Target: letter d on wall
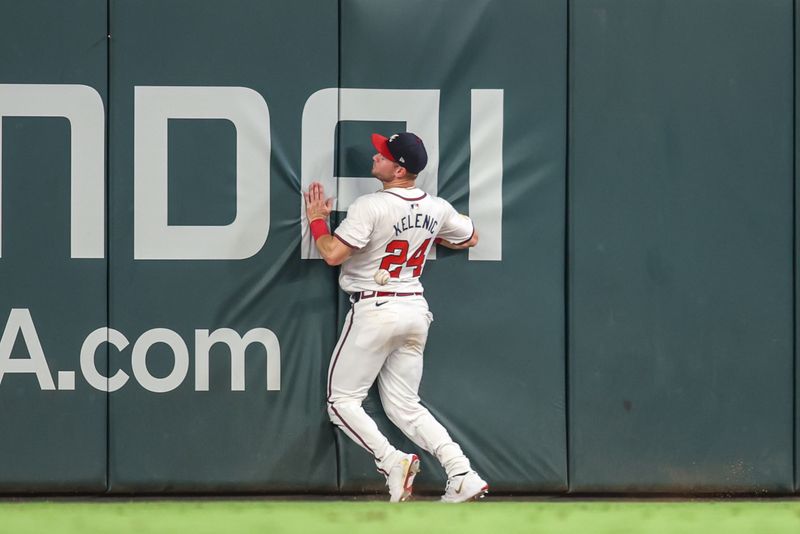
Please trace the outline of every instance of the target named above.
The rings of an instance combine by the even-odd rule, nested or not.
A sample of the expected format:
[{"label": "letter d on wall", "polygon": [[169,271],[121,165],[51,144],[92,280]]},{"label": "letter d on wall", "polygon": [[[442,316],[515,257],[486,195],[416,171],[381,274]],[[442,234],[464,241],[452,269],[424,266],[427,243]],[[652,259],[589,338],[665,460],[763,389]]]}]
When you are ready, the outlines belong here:
[{"label": "letter d on wall", "polygon": [[[135,87],[134,152],[134,259],[171,259],[175,260],[222,259],[242,259],[254,256],[263,246],[269,233],[270,167],[271,144],[269,111],[267,104],[258,92],[244,87]],[[172,119],[214,119],[229,120],[236,129],[236,216],[232,224],[211,226],[181,226],[168,224],[168,145],[168,121]]]}]

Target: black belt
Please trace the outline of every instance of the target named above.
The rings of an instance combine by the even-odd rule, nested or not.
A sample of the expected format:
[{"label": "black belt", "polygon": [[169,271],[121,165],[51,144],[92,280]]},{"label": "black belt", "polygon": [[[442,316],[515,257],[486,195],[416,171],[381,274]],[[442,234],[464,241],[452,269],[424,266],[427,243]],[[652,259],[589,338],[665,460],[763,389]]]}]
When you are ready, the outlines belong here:
[{"label": "black belt", "polygon": [[423,292],[402,292],[364,291],[351,294],[351,301],[355,303],[363,299],[375,297],[397,297],[414,296],[423,295]]}]

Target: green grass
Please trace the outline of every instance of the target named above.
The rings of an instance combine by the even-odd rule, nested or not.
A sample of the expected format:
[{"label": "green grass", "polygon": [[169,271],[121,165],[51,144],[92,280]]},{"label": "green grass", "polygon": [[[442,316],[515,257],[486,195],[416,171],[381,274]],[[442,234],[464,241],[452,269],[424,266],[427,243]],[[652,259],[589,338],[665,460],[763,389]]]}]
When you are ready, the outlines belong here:
[{"label": "green grass", "polygon": [[351,534],[366,533],[387,534],[466,533],[501,534],[526,533],[568,534],[579,533],[618,534],[646,533],[683,534],[699,533],[743,534],[800,533],[800,501],[642,502],[605,502],[545,501],[531,502],[487,501],[462,505],[444,505],[434,502],[413,502],[396,505],[380,502],[308,502],[268,500],[126,501],[113,500],[93,502],[0,502],[0,533],[92,533],[135,534],[189,532],[193,534],[237,532],[266,534],[299,533]]}]

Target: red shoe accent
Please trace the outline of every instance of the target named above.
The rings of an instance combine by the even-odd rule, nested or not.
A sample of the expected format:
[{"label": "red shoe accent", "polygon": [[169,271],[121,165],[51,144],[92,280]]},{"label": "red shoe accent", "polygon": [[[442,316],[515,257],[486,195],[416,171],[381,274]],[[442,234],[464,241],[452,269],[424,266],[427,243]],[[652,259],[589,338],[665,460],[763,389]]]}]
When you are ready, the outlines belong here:
[{"label": "red shoe accent", "polygon": [[419,470],[417,466],[415,471],[414,465],[419,462],[419,458],[417,454],[412,454],[412,458],[403,484],[404,490],[404,494],[400,501],[405,501],[412,495],[413,491],[413,483],[409,485],[409,480],[415,477]]}]

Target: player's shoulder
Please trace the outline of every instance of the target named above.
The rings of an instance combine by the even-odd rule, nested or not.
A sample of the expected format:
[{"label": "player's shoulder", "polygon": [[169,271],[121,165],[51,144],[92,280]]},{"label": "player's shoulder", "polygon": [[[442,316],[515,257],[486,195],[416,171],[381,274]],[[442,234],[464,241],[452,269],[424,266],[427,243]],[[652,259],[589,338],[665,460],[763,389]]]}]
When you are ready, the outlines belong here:
[{"label": "player's shoulder", "polygon": [[455,210],[450,202],[443,198],[438,196],[430,195],[430,201],[438,206],[442,209],[448,210]]},{"label": "player's shoulder", "polygon": [[451,206],[450,202],[443,198],[438,196],[432,195],[430,195],[430,197],[431,201],[444,205]]}]

